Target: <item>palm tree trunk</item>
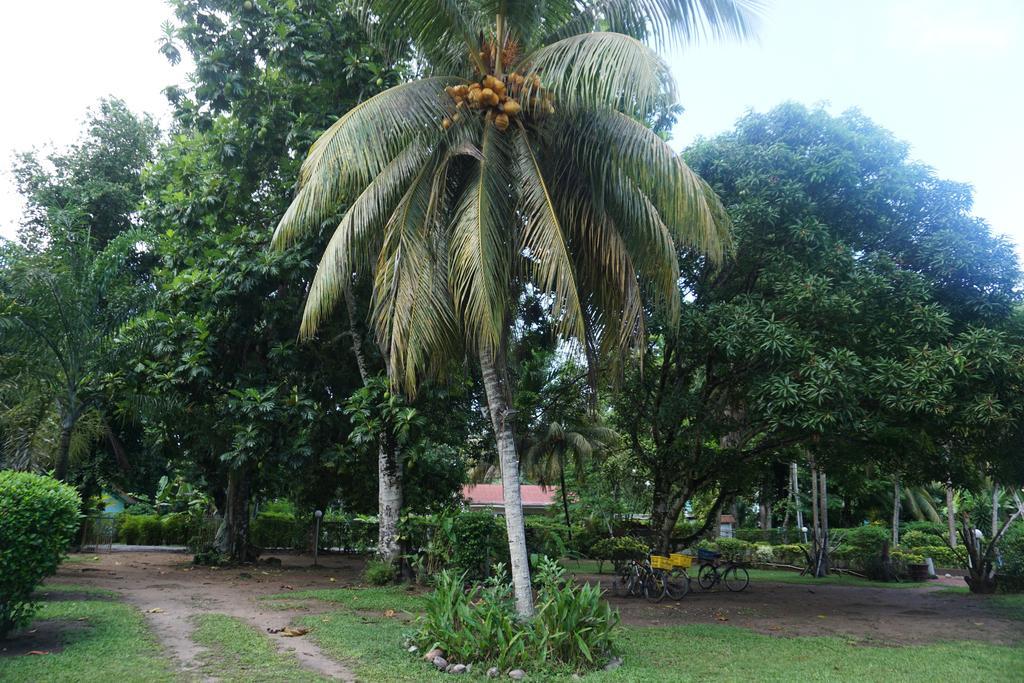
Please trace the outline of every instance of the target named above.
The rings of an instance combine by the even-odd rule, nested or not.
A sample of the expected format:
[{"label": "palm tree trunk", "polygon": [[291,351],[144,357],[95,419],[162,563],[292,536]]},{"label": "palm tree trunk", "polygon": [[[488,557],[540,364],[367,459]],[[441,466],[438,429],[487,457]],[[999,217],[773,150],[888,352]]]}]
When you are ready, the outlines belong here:
[{"label": "palm tree trunk", "polygon": [[511,564],[511,573],[515,592],[517,613],[520,619],[526,619],[534,615],[533,598],[520,488],[519,463],[510,418],[510,412],[503,387],[496,368],[492,352],[487,349],[480,349],[480,363],[486,396],[495,432],[502,478],[505,517]]},{"label": "palm tree trunk", "polygon": [[[402,476],[403,468],[396,446],[390,443],[389,434],[379,434],[378,439],[378,538],[377,555],[380,560],[394,564],[399,559],[400,549],[398,528],[403,504]],[[345,298],[353,351],[362,383],[366,386],[369,380],[368,366],[362,347],[362,339],[359,333],[355,318],[356,304],[350,287],[345,289]]]},{"label": "palm tree trunk", "polygon": [[74,426],[73,420],[70,415],[66,415],[61,419],[61,423],[55,469],[55,478],[62,482],[66,480],[69,467],[71,434]]},{"label": "palm tree trunk", "polygon": [[900,533],[899,529],[900,523],[901,501],[901,494],[900,481],[897,476],[894,480],[894,497],[892,517],[892,544],[894,547],[899,545],[900,537]]},{"label": "palm tree trunk", "polygon": [[954,502],[954,495],[953,488],[951,483],[946,483],[946,512],[948,532],[948,543],[951,548],[955,548],[957,543]]},{"label": "palm tree trunk", "polygon": [[560,465],[560,489],[565,519],[567,527],[568,540],[572,542],[572,535],[570,514],[567,499],[565,472],[565,465],[564,460]]},{"label": "palm tree trunk", "polygon": [[997,483],[993,482],[992,499],[991,524],[991,530],[992,537],[993,539],[998,532],[999,526],[999,506],[1000,488]]}]

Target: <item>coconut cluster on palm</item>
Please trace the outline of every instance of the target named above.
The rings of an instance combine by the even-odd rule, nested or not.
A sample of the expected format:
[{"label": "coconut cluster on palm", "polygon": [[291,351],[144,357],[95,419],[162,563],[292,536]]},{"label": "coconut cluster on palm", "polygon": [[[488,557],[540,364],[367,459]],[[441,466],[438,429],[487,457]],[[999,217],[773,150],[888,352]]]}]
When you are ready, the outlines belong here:
[{"label": "coconut cluster on palm", "polygon": [[655,47],[686,42],[698,36],[745,36],[749,29],[751,0],[369,0],[352,7],[374,39],[386,44],[398,33],[425,77],[396,86],[351,109],[317,140],[300,170],[297,194],[275,231],[275,245],[288,245],[300,232],[338,221],[310,288],[301,330],[308,337],[343,298],[354,277],[373,279],[372,323],[387,359],[392,381],[410,391],[468,351],[479,360],[501,462],[514,579],[520,612],[529,614],[532,602],[519,496],[519,477],[504,358],[523,287],[546,291],[561,336],[593,348],[621,349],[644,337],[644,304],[651,300],[673,312],[679,303],[677,249],[694,249],[718,260],[728,244],[728,223],[716,196],[645,122],[676,100],[673,79]]}]

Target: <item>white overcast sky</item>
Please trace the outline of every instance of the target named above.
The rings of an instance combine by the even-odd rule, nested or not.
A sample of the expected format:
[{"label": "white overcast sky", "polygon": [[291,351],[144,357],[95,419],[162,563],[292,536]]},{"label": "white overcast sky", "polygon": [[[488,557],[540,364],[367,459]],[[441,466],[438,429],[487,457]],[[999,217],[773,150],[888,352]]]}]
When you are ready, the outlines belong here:
[{"label": "white overcast sky", "polygon": [[[760,112],[788,99],[810,104],[826,102],[834,113],[855,106],[911,144],[915,157],[933,166],[944,177],[973,184],[976,190],[976,213],[1012,239],[1024,254],[1024,225],[1018,205],[1024,173],[1024,0],[769,0],[757,43],[699,46],[668,56],[676,75],[685,112],[674,134],[677,146],[726,130],[749,108]],[[171,68],[156,50],[161,22],[172,14],[162,0],[36,0],[5,4],[0,29],[0,171],[0,236],[13,236],[22,209],[7,172],[13,152],[37,146],[64,145],[75,139],[85,109],[103,95],[121,96],[132,107],[166,120],[167,112],[161,89],[168,84],[185,82],[188,65]]]}]

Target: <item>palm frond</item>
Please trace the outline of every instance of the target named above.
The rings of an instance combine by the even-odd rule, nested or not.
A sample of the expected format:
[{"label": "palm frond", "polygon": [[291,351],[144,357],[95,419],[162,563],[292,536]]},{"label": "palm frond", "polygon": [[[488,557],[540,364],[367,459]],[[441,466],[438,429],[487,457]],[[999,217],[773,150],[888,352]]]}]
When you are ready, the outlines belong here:
[{"label": "palm frond", "polygon": [[[372,263],[380,248],[382,228],[406,190],[414,175],[422,169],[431,152],[420,140],[414,140],[405,150],[393,159],[353,203],[335,230],[323,254],[309,291],[300,333],[304,337],[312,336],[321,322],[336,306],[345,288],[350,286],[353,274],[364,269]],[[279,232],[275,236],[274,247],[282,248],[294,232]]]},{"label": "palm frond", "polygon": [[514,182],[510,171],[513,159],[507,136],[500,133],[491,125],[486,124],[482,135],[481,158],[477,165],[477,173],[465,190],[457,207],[451,233],[451,288],[460,320],[469,339],[492,349],[499,347],[508,307],[512,256],[509,235],[514,228],[515,219],[511,197]]},{"label": "palm frond", "polygon": [[530,268],[539,287],[554,295],[553,308],[559,318],[559,327],[564,334],[582,340],[585,332],[585,321],[567,239],[551,198],[544,176],[525,129],[520,124],[515,141],[521,187],[519,194],[520,210],[523,220],[522,249],[526,251]]},{"label": "palm frond", "polygon": [[343,200],[359,193],[381,173],[395,157],[416,138],[428,143],[441,135],[440,121],[450,113],[451,101],[444,93],[444,87],[464,81],[455,77],[436,77],[414,81],[393,87],[356,106],[337,121],[313,144],[300,170],[297,194],[277,226],[273,240],[276,245],[287,244],[305,231],[316,228],[334,212]]},{"label": "palm frond", "polygon": [[607,30],[623,33],[652,44],[660,49],[678,47],[708,39],[749,38],[755,35],[764,4],[761,0],[582,0],[578,13],[551,32],[549,39],[555,40],[593,30]]},{"label": "palm frond", "polygon": [[348,0],[344,6],[360,23],[374,45],[384,49],[386,55],[397,59],[407,39],[415,48],[433,68],[451,68],[468,59],[483,73],[483,64],[478,53],[477,33],[493,15],[483,17],[472,3],[449,0]]},{"label": "palm frond", "polygon": [[435,373],[444,362],[456,356],[458,333],[451,295],[447,288],[448,250],[439,226],[439,179],[451,156],[441,150],[424,166],[411,185],[388,224],[376,271],[372,306],[376,335],[388,351],[392,380],[398,382],[408,394],[413,395],[419,377]]},{"label": "palm frond", "polygon": [[561,125],[554,138],[574,147],[573,156],[580,164],[583,172],[607,182],[615,177],[614,170],[619,169],[648,196],[677,243],[698,250],[715,262],[720,262],[731,243],[731,226],[728,216],[714,192],[657,134],[640,122],[619,112],[605,109],[593,110],[588,116],[559,117]]},{"label": "palm frond", "polygon": [[[519,102],[524,108],[531,107],[531,96],[537,94],[530,77],[537,74],[543,86],[554,95],[554,107],[574,109],[608,108],[642,115],[651,111],[660,101],[675,101],[674,83],[668,66],[656,52],[633,37],[619,33],[595,32],[568,37],[538,49],[523,59],[528,86],[523,89]],[[540,98],[532,98],[534,110],[540,107]]]}]

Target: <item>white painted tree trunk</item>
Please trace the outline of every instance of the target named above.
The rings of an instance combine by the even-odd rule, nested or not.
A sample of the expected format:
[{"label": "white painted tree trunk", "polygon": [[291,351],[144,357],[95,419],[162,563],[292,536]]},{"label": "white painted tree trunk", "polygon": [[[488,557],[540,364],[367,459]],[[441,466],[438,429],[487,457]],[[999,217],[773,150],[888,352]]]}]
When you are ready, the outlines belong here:
[{"label": "white painted tree trunk", "polygon": [[1000,489],[999,485],[993,482],[991,519],[991,532],[993,539],[998,532],[999,526],[999,505]]},{"label": "white painted tree trunk", "polygon": [[952,485],[947,483],[946,488],[946,512],[948,532],[948,537],[947,541],[949,546],[953,548],[957,547],[957,541],[954,504],[954,494]]},{"label": "white painted tree trunk", "polygon": [[505,391],[499,378],[492,353],[483,348],[480,352],[480,363],[486,396],[495,432],[502,478],[505,517],[511,564],[511,574],[515,592],[517,613],[520,619],[526,619],[534,615],[533,598],[520,488],[519,464]]},{"label": "white painted tree trunk", "polygon": [[[379,528],[377,554],[379,559],[394,564],[399,560],[400,550],[398,526],[401,514],[403,502],[402,478],[403,472],[402,462],[396,448],[388,449],[385,445],[391,435],[381,434],[378,438],[378,524]],[[352,341],[352,348],[362,382],[366,386],[369,380],[369,371],[362,347],[362,340],[356,324],[356,309],[354,297],[350,288],[346,288],[344,293],[349,322],[349,330]]]},{"label": "white painted tree trunk", "polygon": [[899,545],[900,539],[900,533],[899,529],[900,525],[901,499],[900,479],[898,477],[894,479],[894,497],[892,517],[892,544],[894,547]]}]

